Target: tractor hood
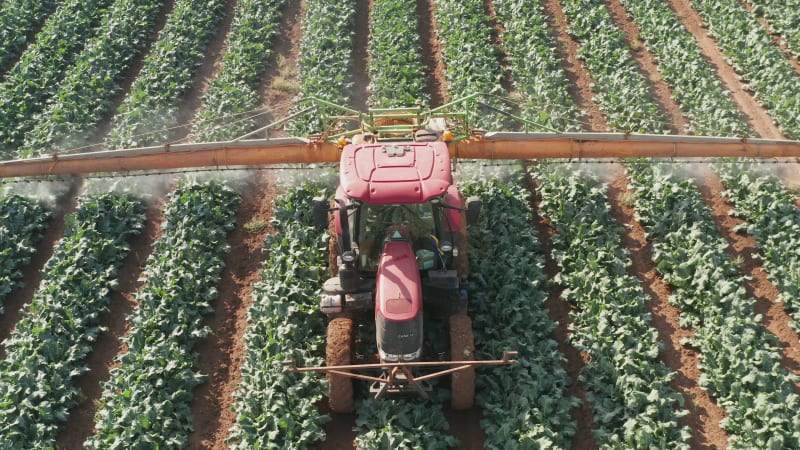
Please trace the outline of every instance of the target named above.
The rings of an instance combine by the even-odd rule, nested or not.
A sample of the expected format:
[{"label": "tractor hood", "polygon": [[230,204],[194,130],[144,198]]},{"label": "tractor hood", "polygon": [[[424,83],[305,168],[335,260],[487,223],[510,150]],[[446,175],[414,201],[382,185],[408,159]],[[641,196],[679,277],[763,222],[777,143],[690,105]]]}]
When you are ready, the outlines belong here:
[{"label": "tractor hood", "polygon": [[420,311],[422,301],[420,275],[413,249],[406,230],[398,227],[389,231],[389,239],[384,245],[376,276],[376,312],[380,312],[385,319],[392,321],[405,321],[415,318]]},{"label": "tractor hood", "polygon": [[442,142],[417,143],[413,142],[374,143],[372,144],[353,144],[345,146],[342,152],[340,164],[340,176],[341,188],[349,198],[360,200],[367,203],[378,204],[420,203],[444,194],[452,183],[449,152],[446,144]]}]

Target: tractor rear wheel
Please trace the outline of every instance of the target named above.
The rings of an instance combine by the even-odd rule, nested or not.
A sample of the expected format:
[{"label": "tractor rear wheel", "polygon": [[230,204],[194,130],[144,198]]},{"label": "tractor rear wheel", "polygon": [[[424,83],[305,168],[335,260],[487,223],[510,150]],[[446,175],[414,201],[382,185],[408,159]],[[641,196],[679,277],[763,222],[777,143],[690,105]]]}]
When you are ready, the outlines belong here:
[{"label": "tractor rear wheel", "polygon": [[[471,320],[467,314],[453,314],[449,318],[450,345],[451,351],[451,359],[455,361],[474,360],[474,352],[475,348],[474,343]],[[469,368],[453,372],[451,376],[451,405],[453,410],[462,410],[471,408],[474,402],[475,380],[475,370],[473,366]]]},{"label": "tractor rear wheel", "polygon": [[[350,365],[352,361],[352,352],[354,328],[353,319],[345,317],[338,317],[331,320],[328,325],[327,332],[326,361],[328,366]],[[350,377],[327,373],[329,387],[328,392],[328,402],[332,411],[338,413],[349,413],[354,411],[353,392],[353,383]]]}]

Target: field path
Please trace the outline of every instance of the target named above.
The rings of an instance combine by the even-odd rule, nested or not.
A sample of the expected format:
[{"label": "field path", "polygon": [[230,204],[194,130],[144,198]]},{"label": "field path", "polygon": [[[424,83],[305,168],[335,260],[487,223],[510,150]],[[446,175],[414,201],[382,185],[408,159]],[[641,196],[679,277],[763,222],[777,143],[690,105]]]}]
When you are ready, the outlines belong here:
[{"label": "field path", "polygon": [[114,363],[114,358],[124,349],[120,338],[126,335],[129,327],[127,317],[138,306],[134,296],[140,286],[139,277],[152,250],[152,246],[161,234],[160,224],[164,220],[162,212],[162,201],[148,206],[145,225],[142,233],[132,238],[130,242],[131,250],[123,264],[118,275],[119,289],[110,293],[109,310],[100,315],[101,326],[107,327],[107,331],[101,332],[86,359],[86,364],[89,369],[87,373],[75,378],[75,386],[81,390],[85,396],[81,404],[72,410],[57,439],[57,447],[67,449],[83,448],[84,441],[93,433],[97,401],[102,397],[102,382],[109,380],[109,371]]},{"label": "field path", "polygon": [[765,109],[747,90],[732,67],[727,63],[722,52],[717,46],[715,41],[702,26],[702,20],[699,14],[691,6],[688,0],[667,0],[667,2],[677,14],[685,27],[694,37],[704,55],[715,69],[722,84],[731,94],[747,122],[759,137],[774,139],[785,138]]},{"label": "field path", "polygon": [[570,86],[569,91],[578,108],[586,114],[588,122],[581,125],[585,131],[594,131],[601,132],[609,130],[607,119],[593,99],[595,94],[592,88],[594,81],[578,58],[578,44],[567,32],[568,22],[560,0],[542,0],[543,7],[548,16],[549,25],[553,31],[555,39],[558,44],[556,50],[561,58]]},{"label": "field path", "polygon": [[508,59],[503,38],[505,31],[503,24],[497,18],[497,14],[495,8],[494,0],[484,0],[484,7],[488,20],[488,24],[491,29],[491,41],[495,48],[498,63],[502,71],[501,85],[507,94],[511,94],[515,90],[513,76],[510,69],[510,63]]},{"label": "field path", "polygon": [[431,99],[431,107],[437,107],[443,105],[448,97],[445,69],[441,56],[442,52],[441,44],[438,38],[438,28],[435,18],[435,5],[434,0],[417,0],[418,31],[420,36],[421,52],[421,60],[426,69],[428,84],[428,93]]},{"label": "field path", "polygon": [[234,392],[240,379],[240,370],[245,356],[243,337],[247,324],[246,313],[252,303],[252,286],[260,280],[259,272],[266,257],[262,252],[267,234],[271,232],[270,221],[273,215],[273,202],[277,192],[270,174],[257,171],[256,178],[243,190],[244,194],[238,209],[236,227],[227,238],[231,249],[225,258],[225,265],[218,287],[219,295],[213,305],[215,313],[204,317],[203,324],[212,330],[208,336],[197,341],[195,348],[199,355],[198,372],[209,375],[209,380],[195,388],[192,409],[194,432],[189,435],[188,448],[197,449],[212,449],[225,448],[224,441],[236,419],[236,413],[232,411]]},{"label": "field path", "polygon": [[349,66],[348,74],[353,83],[349,98],[350,106],[358,110],[366,111],[369,97],[369,87],[370,79],[368,71],[369,53],[370,13],[373,4],[372,0],[356,0],[355,29],[353,44],[352,60]]},{"label": "field path", "polygon": [[[586,392],[577,380],[585,364],[588,355],[579,351],[568,342],[569,330],[571,320],[569,313],[572,306],[561,298],[562,289],[548,283],[550,289],[545,305],[550,314],[550,318],[558,324],[553,333],[553,338],[558,344],[559,351],[566,357],[565,368],[572,381],[565,395],[577,397],[581,402],[579,408],[573,409],[572,417],[577,423],[577,431],[572,441],[572,448],[586,450],[598,449],[598,445],[591,432],[595,427]],[[550,281],[559,271],[558,265],[552,257],[552,247],[550,236],[554,231],[550,225],[548,219],[540,215],[539,203],[540,199],[538,194],[533,194],[535,206],[532,210],[534,214],[533,220],[541,245],[542,252],[545,257],[545,273]],[[535,188],[531,180],[530,188],[534,192]]]},{"label": "field path", "polygon": [[628,180],[621,166],[615,164],[609,174],[611,180],[608,192],[608,198],[612,208],[611,214],[625,230],[621,236],[621,244],[629,250],[632,263],[628,273],[641,279],[644,290],[653,300],[646,304],[652,316],[652,322],[664,347],[661,357],[664,363],[677,374],[670,386],[683,395],[689,415],[680,421],[680,425],[689,426],[692,431],[692,449],[723,449],[727,447],[727,434],[720,428],[719,423],[727,415],[698,383],[701,372],[698,366],[698,352],[690,347],[683,346],[681,342],[694,336],[694,331],[682,328],[679,324],[680,310],[668,301],[672,291],[656,272],[652,257],[652,251],[643,227],[634,217],[634,210],[627,200],[634,195],[628,188]]},{"label": "field path", "polygon": [[[77,204],[77,197],[83,183],[83,179],[76,179],[69,187],[68,191],[59,196],[55,201],[56,207],[41,240],[36,249],[30,263],[22,268],[24,286],[10,292],[4,301],[4,314],[0,315],[0,343],[8,338],[21,317],[21,311],[29,305],[42,278],[42,270],[47,262],[52,256],[54,248],[61,239],[66,229],[65,216],[74,212]],[[5,346],[0,345],[0,359],[6,359]]]},{"label": "field path", "polygon": [[[755,311],[763,317],[761,323],[767,330],[778,338],[782,357],[782,366],[792,373],[800,375],[800,341],[797,334],[789,325],[791,318],[786,312],[782,303],[775,301],[779,294],[774,284],[770,282],[760,262],[753,257],[758,253],[756,239],[752,236],[735,232],[733,227],[746,221],[730,216],[731,206],[720,194],[725,188],[720,179],[706,164],[701,167],[699,188],[705,202],[711,209],[712,217],[719,232],[729,244],[727,251],[729,257],[742,260],[741,269],[750,279],[745,282],[746,293],[756,300]],[[795,383],[796,390],[800,394],[800,384]]]}]

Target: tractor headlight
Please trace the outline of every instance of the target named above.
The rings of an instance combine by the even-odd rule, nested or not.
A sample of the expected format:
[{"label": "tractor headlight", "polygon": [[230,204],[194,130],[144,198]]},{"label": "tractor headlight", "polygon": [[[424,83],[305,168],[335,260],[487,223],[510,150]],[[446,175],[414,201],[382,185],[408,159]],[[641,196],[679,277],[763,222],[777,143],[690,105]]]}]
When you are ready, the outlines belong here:
[{"label": "tractor headlight", "polygon": [[399,359],[399,355],[386,353],[383,350],[379,349],[379,354],[380,358],[382,361],[393,362],[397,362]]}]

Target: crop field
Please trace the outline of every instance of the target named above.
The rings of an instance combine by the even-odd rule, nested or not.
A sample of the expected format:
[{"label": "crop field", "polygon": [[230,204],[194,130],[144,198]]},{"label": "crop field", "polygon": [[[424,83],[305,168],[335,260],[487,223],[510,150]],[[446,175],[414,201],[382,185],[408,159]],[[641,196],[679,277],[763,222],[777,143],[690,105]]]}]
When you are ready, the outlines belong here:
[{"label": "crop field", "polygon": [[[800,160],[595,160],[457,161],[454,174],[461,193],[482,199],[480,221],[469,229],[469,303],[478,359],[496,359],[506,350],[519,351],[518,365],[477,368],[475,406],[465,411],[451,411],[449,381],[435,382],[430,401],[413,397],[373,400],[365,382],[355,382],[355,413],[331,413],[325,376],[282,373],[285,358],[307,366],[325,364],[326,317],[319,310],[319,291],[329,275],[329,232],[313,227],[312,197],[333,195],[338,172],[331,167],[297,165],[1,180],[0,194],[0,449],[345,449],[600,449],[799,449],[800,441]],[[298,111],[295,99],[312,96],[357,109],[419,105],[432,108],[473,93],[484,93],[493,106],[529,121],[527,125],[493,109],[480,110],[478,125],[486,130],[620,132],[800,140],[800,0],[60,0],[0,0],[0,159],[180,143],[233,140]],[[305,136],[322,131],[319,116],[303,115],[259,137]],[[358,328],[359,355],[375,354],[374,331]]]}]

